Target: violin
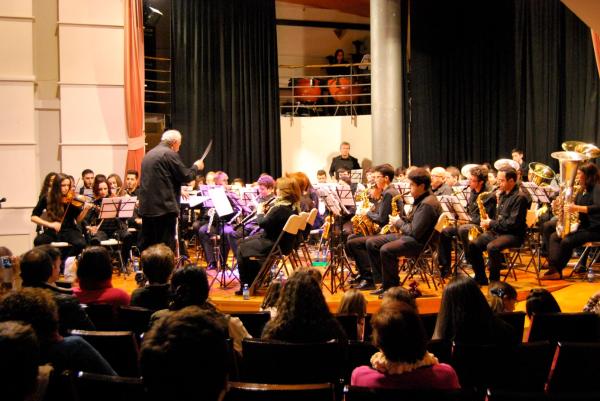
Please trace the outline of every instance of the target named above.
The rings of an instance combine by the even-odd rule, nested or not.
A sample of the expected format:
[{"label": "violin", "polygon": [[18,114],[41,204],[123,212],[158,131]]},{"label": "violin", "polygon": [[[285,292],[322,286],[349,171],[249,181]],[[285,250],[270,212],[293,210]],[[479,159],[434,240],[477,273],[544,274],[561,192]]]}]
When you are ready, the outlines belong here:
[{"label": "violin", "polygon": [[72,205],[76,207],[82,207],[86,202],[85,198],[84,196],[75,194],[75,190],[71,189],[67,194],[62,197],[62,203],[65,205]]}]

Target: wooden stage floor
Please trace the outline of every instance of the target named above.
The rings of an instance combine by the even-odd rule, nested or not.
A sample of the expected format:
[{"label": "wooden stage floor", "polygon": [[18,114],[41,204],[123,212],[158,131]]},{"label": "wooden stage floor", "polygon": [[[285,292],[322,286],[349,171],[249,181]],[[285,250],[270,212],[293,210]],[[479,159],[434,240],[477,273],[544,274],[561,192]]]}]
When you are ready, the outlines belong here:
[{"label": "wooden stage floor", "polygon": [[[591,283],[586,280],[584,276],[578,275],[568,278],[572,268],[568,267],[564,272],[564,280],[542,280],[541,286],[551,291],[557,300],[563,312],[577,312],[581,311],[589,297],[600,290],[600,274],[596,273],[596,280]],[[255,296],[246,301],[240,296],[233,295],[235,291],[239,289],[239,284],[237,281],[228,288],[220,288],[216,281],[210,291],[210,299],[219,309],[225,312],[258,311],[263,298],[262,296]],[[534,273],[530,272],[517,271],[517,281],[509,277],[508,282],[515,287],[518,293],[518,302],[516,306],[517,310],[525,310],[525,300],[531,288],[540,288]],[[416,300],[421,313],[429,313],[438,312],[440,304],[442,289],[428,289],[426,283],[420,283],[418,288],[424,295]],[[130,293],[137,287],[132,274],[127,277],[117,276],[113,277],[113,285]],[[343,293],[339,291],[333,295],[324,289],[324,295],[331,311],[336,312]],[[377,297],[364,292],[368,302],[368,312],[373,313],[377,311],[381,302]],[[482,287],[482,291],[487,295],[487,287]],[[214,275],[214,271],[209,271],[210,276]]]}]

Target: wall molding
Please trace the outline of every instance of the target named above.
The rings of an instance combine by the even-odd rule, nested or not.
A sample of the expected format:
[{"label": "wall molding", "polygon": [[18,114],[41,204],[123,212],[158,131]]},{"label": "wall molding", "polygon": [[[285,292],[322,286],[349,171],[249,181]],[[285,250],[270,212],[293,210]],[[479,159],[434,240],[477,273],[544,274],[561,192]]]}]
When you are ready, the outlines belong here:
[{"label": "wall molding", "polygon": [[31,16],[14,16],[0,15],[0,20],[10,21],[29,22],[35,22],[35,17]]},{"label": "wall molding", "polygon": [[22,76],[0,76],[0,82],[16,82],[14,83],[21,82],[32,83],[36,83],[36,77],[33,75],[26,75]]},{"label": "wall molding", "polygon": [[61,143],[63,142],[59,143],[59,146],[110,146],[122,146],[126,147],[129,145],[126,143]]},{"label": "wall molding", "polygon": [[60,26],[64,26],[85,27],[108,28],[119,29],[124,29],[124,23],[123,25],[115,24],[105,24],[95,23],[75,22],[59,21],[56,23]]},{"label": "wall molding", "polygon": [[111,84],[91,83],[87,83],[67,82],[59,81],[58,84],[60,86],[84,86],[105,87],[113,87],[124,88],[124,84]]}]

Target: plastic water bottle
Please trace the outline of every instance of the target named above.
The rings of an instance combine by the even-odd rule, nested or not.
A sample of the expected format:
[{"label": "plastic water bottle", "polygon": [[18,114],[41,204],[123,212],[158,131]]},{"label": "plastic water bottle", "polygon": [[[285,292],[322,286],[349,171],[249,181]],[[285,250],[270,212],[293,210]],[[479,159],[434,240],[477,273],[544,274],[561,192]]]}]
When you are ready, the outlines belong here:
[{"label": "plastic water bottle", "polygon": [[587,278],[588,282],[593,282],[594,280],[594,271],[592,265],[590,265],[587,272]]},{"label": "plastic water bottle", "polygon": [[275,266],[272,266],[271,270],[270,271],[270,277],[271,281],[274,280],[275,280],[276,276],[276,270]]},{"label": "plastic water bottle", "polygon": [[243,287],[243,298],[244,300],[248,300],[250,299],[250,295],[249,291],[248,284],[244,284]]},{"label": "plastic water bottle", "polygon": [[134,257],[133,260],[133,269],[134,273],[138,272],[139,270],[139,261],[137,257]]},{"label": "plastic water bottle", "polygon": [[283,271],[280,271],[279,274],[278,279],[282,286],[285,284],[286,279],[284,274]]}]

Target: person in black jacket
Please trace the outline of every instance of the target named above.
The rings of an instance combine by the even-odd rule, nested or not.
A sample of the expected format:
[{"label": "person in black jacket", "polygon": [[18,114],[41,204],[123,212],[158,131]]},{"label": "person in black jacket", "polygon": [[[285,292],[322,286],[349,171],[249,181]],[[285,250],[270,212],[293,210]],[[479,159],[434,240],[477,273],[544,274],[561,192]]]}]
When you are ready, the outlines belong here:
[{"label": "person in black jacket", "polygon": [[174,130],[168,130],[163,133],[160,144],[147,153],[142,162],[141,177],[141,184],[139,190],[139,212],[143,221],[142,225],[141,244],[142,250],[154,244],[165,243],[175,251],[175,234],[176,220],[179,213],[179,199],[181,191],[181,185],[194,180],[198,171],[204,168],[203,160],[197,160],[189,169],[184,165],[178,153],[182,141],[181,132]]},{"label": "person in black jacket", "polygon": [[475,280],[481,285],[488,285],[488,280],[485,271],[483,252],[487,250],[489,258],[490,280],[497,282],[500,278],[500,271],[504,263],[504,257],[500,251],[508,248],[521,246],[526,233],[526,216],[529,203],[527,197],[520,190],[517,181],[517,171],[511,167],[504,167],[498,172],[497,181],[499,188],[495,217],[491,219],[481,219],[480,225],[485,231],[469,244],[468,248],[467,259],[472,266],[475,273]]},{"label": "person in black jacket", "polygon": [[343,167],[349,170],[357,169],[361,169],[358,159],[350,155],[350,144],[347,142],[342,142],[340,146],[340,155],[334,158],[333,159],[329,171],[329,175],[333,178],[335,173],[335,180],[338,180],[337,170],[342,167]]},{"label": "person in black jacket", "polygon": [[297,181],[291,178],[282,177],[276,181],[277,195],[276,199],[267,212],[264,211],[263,204],[259,204],[257,208],[256,221],[259,227],[263,229],[261,233],[239,241],[237,256],[239,275],[241,286],[240,290],[236,292],[236,295],[242,295],[242,288],[245,283],[250,287],[259,271],[262,261],[268,254],[275,243],[290,216],[299,212],[300,188]]}]

